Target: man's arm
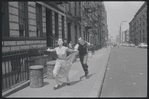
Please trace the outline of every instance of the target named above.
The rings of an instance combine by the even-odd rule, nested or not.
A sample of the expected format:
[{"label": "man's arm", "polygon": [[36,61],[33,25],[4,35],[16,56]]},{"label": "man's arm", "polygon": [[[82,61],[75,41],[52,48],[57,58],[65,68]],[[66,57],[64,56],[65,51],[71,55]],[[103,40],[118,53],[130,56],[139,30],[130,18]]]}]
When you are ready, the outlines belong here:
[{"label": "man's arm", "polygon": [[88,47],[92,44],[86,41]]}]

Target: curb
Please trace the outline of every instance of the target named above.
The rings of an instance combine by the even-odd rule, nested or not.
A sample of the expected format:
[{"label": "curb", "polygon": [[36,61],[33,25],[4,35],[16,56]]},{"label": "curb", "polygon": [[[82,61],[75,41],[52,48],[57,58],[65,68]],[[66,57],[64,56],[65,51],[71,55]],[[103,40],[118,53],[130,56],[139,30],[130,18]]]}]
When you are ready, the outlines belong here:
[{"label": "curb", "polygon": [[105,62],[107,63],[105,64],[104,65],[101,70],[101,71],[98,76],[96,81],[91,91],[88,96],[89,97],[100,97],[101,92],[104,79],[106,73],[106,69],[108,65],[108,62],[110,55],[111,48],[107,50],[109,51],[107,55],[108,56]]}]

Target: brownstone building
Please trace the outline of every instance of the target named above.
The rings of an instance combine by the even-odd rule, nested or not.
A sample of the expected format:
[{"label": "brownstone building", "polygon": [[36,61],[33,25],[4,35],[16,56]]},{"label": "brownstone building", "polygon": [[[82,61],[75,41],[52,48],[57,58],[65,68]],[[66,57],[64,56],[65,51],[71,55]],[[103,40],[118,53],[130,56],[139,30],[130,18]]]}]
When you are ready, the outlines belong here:
[{"label": "brownstone building", "polygon": [[129,29],[130,27],[129,31],[130,30],[129,34],[130,38],[130,42],[135,43],[133,44],[138,45],[140,43],[147,43],[147,2],[145,2],[137,12],[132,20],[129,24]]}]

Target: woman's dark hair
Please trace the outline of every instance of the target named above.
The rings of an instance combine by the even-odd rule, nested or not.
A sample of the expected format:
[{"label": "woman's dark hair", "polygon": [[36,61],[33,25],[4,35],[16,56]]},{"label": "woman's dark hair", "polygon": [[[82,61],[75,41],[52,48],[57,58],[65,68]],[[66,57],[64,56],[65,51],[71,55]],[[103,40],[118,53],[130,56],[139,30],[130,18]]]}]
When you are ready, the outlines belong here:
[{"label": "woman's dark hair", "polygon": [[64,41],[64,39],[60,37],[56,40],[61,39],[62,39],[63,43]]}]

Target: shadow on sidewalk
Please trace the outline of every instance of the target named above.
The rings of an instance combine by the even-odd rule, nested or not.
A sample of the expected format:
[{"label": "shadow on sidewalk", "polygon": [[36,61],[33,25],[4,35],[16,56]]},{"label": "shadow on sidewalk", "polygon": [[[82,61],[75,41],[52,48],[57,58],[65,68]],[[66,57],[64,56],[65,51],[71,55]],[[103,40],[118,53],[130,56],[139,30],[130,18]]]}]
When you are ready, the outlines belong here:
[{"label": "shadow on sidewalk", "polygon": [[[70,85],[66,85],[68,84],[65,82],[59,81],[63,84],[59,87],[61,88],[66,86],[71,86],[76,84],[80,82],[83,77],[86,77],[84,76],[85,75],[81,76],[79,80],[70,82]],[[95,73],[91,74],[89,74],[86,79],[88,79],[93,75],[97,73]]]},{"label": "shadow on sidewalk", "polygon": [[87,77],[88,80],[92,75],[97,74],[95,73],[91,73],[93,74],[89,74]]},{"label": "shadow on sidewalk", "polygon": [[43,82],[43,86],[49,85],[49,83],[47,82]]}]

